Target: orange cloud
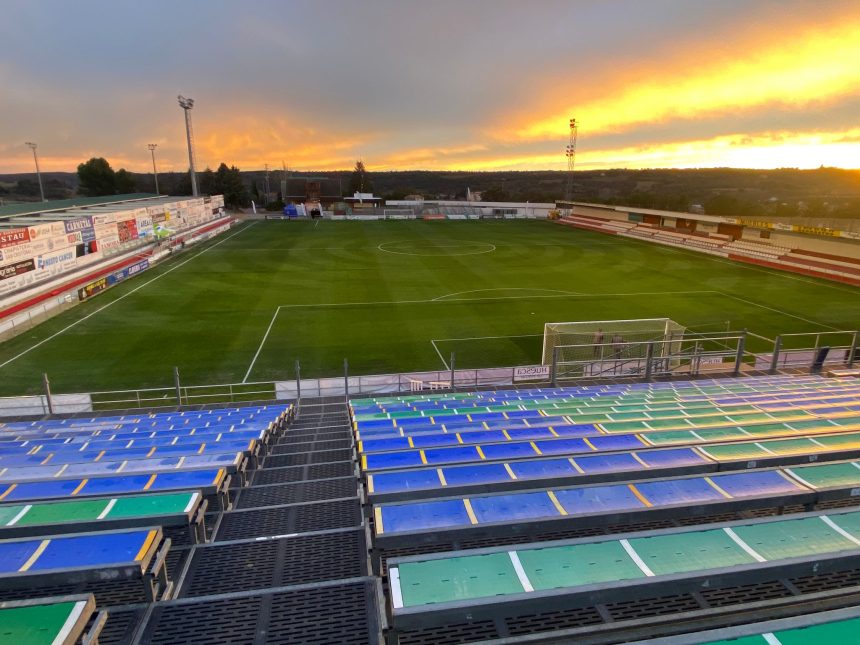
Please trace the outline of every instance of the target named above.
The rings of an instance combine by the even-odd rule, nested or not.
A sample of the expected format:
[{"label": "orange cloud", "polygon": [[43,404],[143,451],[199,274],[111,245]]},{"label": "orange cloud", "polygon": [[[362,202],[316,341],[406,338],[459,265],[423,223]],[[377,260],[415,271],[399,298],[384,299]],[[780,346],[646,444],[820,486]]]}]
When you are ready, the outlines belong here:
[{"label": "orange cloud", "polygon": [[[491,132],[513,132],[513,140],[544,140],[564,138],[570,116],[578,119],[585,133],[623,132],[641,124],[699,117],[762,108],[776,104],[800,107],[820,102],[832,102],[855,94],[860,80],[860,16],[852,16],[845,21],[822,30],[786,33],[777,28],[778,40],[773,43],[772,36],[741,44],[729,51],[716,52],[703,45],[701,52],[684,52],[684,62],[670,61],[664,70],[658,60],[648,60],[648,70],[636,69],[635,78],[631,79],[629,71],[622,72],[627,86],[617,87],[620,75],[610,79],[611,87],[602,87],[599,80],[592,86],[577,79],[569,79],[578,86],[580,99],[563,107],[546,108],[537,115],[520,115],[512,127],[496,128]],[[565,84],[565,79],[555,79],[557,84]],[[588,96],[596,91],[600,96]]]}]

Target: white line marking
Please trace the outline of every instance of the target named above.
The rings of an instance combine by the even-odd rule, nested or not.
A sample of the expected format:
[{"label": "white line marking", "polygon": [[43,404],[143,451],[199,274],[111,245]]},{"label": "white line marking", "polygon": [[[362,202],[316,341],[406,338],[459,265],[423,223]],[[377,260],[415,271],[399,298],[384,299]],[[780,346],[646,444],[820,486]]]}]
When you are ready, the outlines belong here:
[{"label": "white line marking", "polygon": [[267,329],[254,356],[242,381],[242,383],[246,383],[260,354],[263,347],[282,306],[278,306],[274,313]]},{"label": "white line marking", "polygon": [[540,292],[544,292],[569,295],[588,295],[581,292],[577,292],[554,289],[532,288],[489,288],[487,289],[479,289],[466,291],[456,292],[440,296],[433,299],[435,301],[446,299],[452,296],[462,295],[476,293],[498,291],[519,291]]},{"label": "white line marking", "polygon": [[443,357],[441,353],[434,340],[431,339],[431,343],[436,352],[443,364],[447,370],[450,370],[450,367]]},{"label": "white line marking", "polygon": [[721,292],[710,290],[695,290],[690,291],[641,292],[637,293],[600,293],[576,295],[546,295],[524,296],[502,296],[483,298],[453,298],[445,300],[431,299],[400,300],[390,301],[370,301],[323,303],[311,303],[283,304],[279,306],[284,309],[293,308],[328,307],[346,307],[386,305],[421,304],[444,304],[454,302],[471,302],[517,300],[529,299],[586,298],[621,297],[636,297],[652,295],[700,295],[704,294],[725,295]]},{"label": "white line marking", "polygon": [[8,522],[6,526],[14,526],[32,507],[32,505],[27,505],[22,508],[22,510],[18,513]]},{"label": "white line marking", "polygon": [[67,331],[111,306],[167,275],[173,271],[181,267],[214,248],[254,226],[258,222],[254,222],[249,225],[240,229],[231,235],[204,249],[198,253],[171,267],[153,278],[129,291],[85,316],[71,323],[65,327],[21,352],[13,357],[0,364],[0,368],[4,367],[53,339],[63,334]]},{"label": "white line marking", "polygon": [[763,633],[762,637],[768,645],[782,645],[782,642],[772,633]]},{"label": "white line marking", "polygon": [[102,519],[107,516],[117,503],[117,499],[113,498],[109,502],[103,510],[97,517],[97,519]]},{"label": "white line marking", "polygon": [[513,551],[509,551],[508,554],[511,560],[519,581],[526,592],[533,592],[534,589],[528,577],[518,556],[517,552]]},{"label": "white line marking", "polygon": [[859,540],[836,524],[830,517],[822,515],[823,516],[819,516],[822,521],[842,536],[860,547],[860,540]]},{"label": "white line marking", "polygon": [[462,341],[474,340],[495,339],[520,338],[529,337],[543,337],[543,334],[523,334],[519,335],[511,335],[493,336],[471,337],[454,338],[434,339],[437,342]]},{"label": "white line marking", "polygon": [[621,545],[634,562],[646,576],[651,577],[655,575],[651,569],[646,564],[632,546],[625,538],[619,541]]},{"label": "white line marking", "polygon": [[758,553],[729,527],[722,529],[729,537],[749,555],[759,562],[766,562],[766,559]]},{"label": "white line marking", "polygon": [[192,494],[190,499],[184,510],[186,513],[190,511],[196,502],[200,495],[200,493],[196,492]]},{"label": "white line marking", "polygon": [[395,609],[399,609],[403,607],[403,601],[399,576],[399,569],[396,567],[389,569],[389,577],[390,587],[392,594],[392,604]]},{"label": "white line marking", "polygon": [[784,473],[803,485],[807,487],[811,490],[818,490],[818,487],[813,485],[807,481],[790,469],[785,469]]},{"label": "white line marking", "polygon": [[82,614],[86,603],[85,601],[78,601],[75,604],[57,635],[52,642],[52,645],[61,645],[67,642],[73,628]]},{"label": "white line marking", "polygon": [[409,241],[399,242],[392,241],[379,244],[376,248],[380,251],[391,254],[399,255],[423,257],[450,257],[483,254],[496,251],[496,245],[486,242],[476,242],[464,241],[458,244],[452,245],[438,245],[426,248],[460,248],[472,246],[476,246],[491,247],[483,250],[467,251],[460,253],[447,253],[443,255],[436,254],[420,253],[391,250],[382,247],[392,244],[409,244]]},{"label": "white line marking", "polygon": [[794,318],[799,320],[835,331],[840,331],[838,328],[793,314],[782,310],[757,303],[728,293],[720,292],[723,295],[738,301],[774,312],[785,316]]}]

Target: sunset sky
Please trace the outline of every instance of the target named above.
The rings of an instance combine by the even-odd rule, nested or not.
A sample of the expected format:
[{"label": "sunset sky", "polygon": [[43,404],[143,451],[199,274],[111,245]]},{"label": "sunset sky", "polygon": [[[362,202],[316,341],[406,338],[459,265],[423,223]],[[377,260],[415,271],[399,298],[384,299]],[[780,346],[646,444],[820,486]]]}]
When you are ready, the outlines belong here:
[{"label": "sunset sky", "polygon": [[349,168],[361,156],[371,170],[413,169],[518,170],[565,168],[568,118],[580,121],[578,169],[662,167],[860,167],[860,2],[853,0],[325,0],[257,2],[152,0],[4,0],[0,9],[0,172],[30,172],[34,163],[24,141],[37,141],[43,170],[70,171],[90,156],[105,156],[113,166],[146,172],[151,166],[146,143],[156,143],[160,171],[186,170],[184,121],[175,95],[193,96],[198,169],[225,161],[247,170],[264,167],[318,170]]}]

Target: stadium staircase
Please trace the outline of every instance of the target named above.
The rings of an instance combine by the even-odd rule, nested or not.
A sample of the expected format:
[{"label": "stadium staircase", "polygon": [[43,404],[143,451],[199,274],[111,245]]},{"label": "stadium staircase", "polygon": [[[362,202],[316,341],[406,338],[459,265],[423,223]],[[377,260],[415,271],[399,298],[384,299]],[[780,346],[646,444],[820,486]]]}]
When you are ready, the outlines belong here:
[{"label": "stadium staircase", "polygon": [[684,231],[650,224],[619,221],[591,216],[572,214],[557,219],[560,224],[607,234],[644,240],[654,243],[685,249],[738,261],[816,277],[820,277],[860,286],[860,260],[851,258],[784,247],[767,242],[741,239],[735,240],[724,234]]},{"label": "stadium staircase", "polygon": [[[0,643],[8,636],[30,643],[41,616],[78,615],[72,637],[54,642],[77,643],[84,630],[105,645],[133,643],[334,643],[353,644],[378,643],[381,638],[378,579],[370,577],[366,524],[363,520],[352,437],[345,402],[306,399],[299,410],[287,405],[228,411],[183,412],[0,424],[0,497],[0,569]],[[60,461],[124,458],[126,465],[119,472],[141,472],[134,483],[116,475],[97,480],[116,497],[111,513],[122,508],[123,520],[97,514],[109,502],[102,496],[80,500],[96,507],[68,511],[70,518],[91,514],[89,525],[74,529],[62,523],[58,508],[44,509],[39,504],[78,499],[97,479],[56,483],[51,472],[28,470],[35,445],[40,461],[48,450]],[[127,439],[139,429],[144,453],[166,454],[186,443],[193,448],[176,469],[151,475]],[[216,470],[182,470],[195,465],[189,453],[205,455],[239,431],[246,450],[218,462]],[[158,488],[198,489],[179,500],[179,510],[154,508]],[[29,529],[8,525],[26,501],[36,518]],[[71,436],[98,446],[97,452],[63,451]],[[148,504],[129,505],[130,492],[147,494]],[[21,481],[10,492],[8,471],[19,472]],[[61,538],[57,535],[85,530],[84,537]],[[145,527],[126,537],[127,523]],[[75,464],[57,467],[65,473],[81,468]],[[65,620],[47,624],[59,633]],[[87,462],[82,470],[95,473],[97,467]],[[11,454],[18,464],[6,469]],[[50,544],[39,553],[43,540]]]}]

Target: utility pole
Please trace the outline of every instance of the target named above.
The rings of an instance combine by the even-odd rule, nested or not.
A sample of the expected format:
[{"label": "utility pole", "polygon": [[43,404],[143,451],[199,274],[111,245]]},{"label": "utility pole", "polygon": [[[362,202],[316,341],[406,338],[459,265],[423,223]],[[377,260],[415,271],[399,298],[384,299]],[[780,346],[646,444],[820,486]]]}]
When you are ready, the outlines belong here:
[{"label": "utility pole", "polygon": [[160,195],[158,184],[157,171],[156,167],[155,154],[155,150],[158,144],[150,143],[147,148],[151,151],[153,172],[155,187],[155,191],[157,195]]},{"label": "utility pole", "polygon": [[32,142],[26,142],[25,146],[26,145],[32,149],[33,153],[39,187],[40,191],[41,199],[44,203],[46,201],[43,186],[40,170],[37,153],[37,144]]},{"label": "utility pole", "polygon": [[198,193],[193,146],[193,132],[190,112],[194,105],[194,100],[178,95],[178,102],[184,111],[185,117],[187,139],[189,159],[189,167],[192,189],[192,195],[196,197]]},{"label": "utility pole", "polygon": [[270,191],[269,166],[267,162],[265,165],[265,180],[266,200],[265,205],[267,205],[271,202]]},{"label": "utility pole", "polygon": [[567,166],[567,179],[565,193],[565,201],[569,203],[572,199],[573,181],[578,130],[578,125],[576,119],[571,118],[569,122],[570,131],[569,138],[569,143],[566,148]]}]

